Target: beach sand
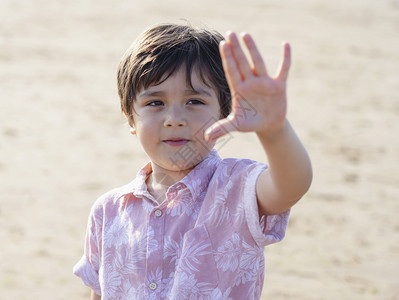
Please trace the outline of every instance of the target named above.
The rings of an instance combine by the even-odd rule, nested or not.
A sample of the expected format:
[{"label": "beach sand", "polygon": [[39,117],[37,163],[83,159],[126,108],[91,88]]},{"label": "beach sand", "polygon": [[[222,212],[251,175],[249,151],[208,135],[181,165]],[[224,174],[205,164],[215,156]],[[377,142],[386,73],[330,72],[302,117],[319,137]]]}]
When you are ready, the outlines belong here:
[{"label": "beach sand", "polygon": [[[283,242],[266,248],[266,274],[262,299],[399,299],[399,112],[399,0],[366,1],[362,0],[342,1],[293,0],[281,1],[152,1],[98,1],[1,0],[0,5],[0,206],[0,300],[39,299],[89,299],[89,291],[71,271],[83,252],[84,237],[89,209],[97,197],[110,189],[131,181],[139,169],[148,159],[129,129],[119,109],[119,101],[116,89],[116,68],[123,53],[139,33],[155,23],[187,20],[194,25],[203,25],[224,33],[228,30],[251,32],[264,56],[271,74],[279,63],[282,40],[292,44],[293,62],[288,85],[289,118],[310,153],[314,169],[314,180],[311,190],[293,209],[286,237]],[[222,156],[245,157],[265,161],[262,149],[253,134],[234,134],[228,143],[219,149]]]}]

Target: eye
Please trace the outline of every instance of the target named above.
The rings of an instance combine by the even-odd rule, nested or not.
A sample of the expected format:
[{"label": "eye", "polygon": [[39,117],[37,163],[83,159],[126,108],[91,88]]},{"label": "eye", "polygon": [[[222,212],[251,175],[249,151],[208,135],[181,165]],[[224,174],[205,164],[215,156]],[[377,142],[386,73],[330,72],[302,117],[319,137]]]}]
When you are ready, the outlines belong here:
[{"label": "eye", "polygon": [[145,105],[148,106],[159,106],[163,105],[163,102],[159,100],[154,100],[149,102]]},{"label": "eye", "polygon": [[199,105],[204,104],[204,102],[198,99],[190,99],[188,102],[188,104]]}]

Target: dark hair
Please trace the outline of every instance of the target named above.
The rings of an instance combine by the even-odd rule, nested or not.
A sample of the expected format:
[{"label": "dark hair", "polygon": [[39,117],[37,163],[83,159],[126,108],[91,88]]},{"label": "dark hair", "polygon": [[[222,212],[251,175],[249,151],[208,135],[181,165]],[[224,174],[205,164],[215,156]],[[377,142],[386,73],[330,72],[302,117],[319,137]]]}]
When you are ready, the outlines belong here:
[{"label": "dark hair", "polygon": [[207,86],[215,89],[219,101],[221,117],[227,117],[231,110],[231,96],[223,69],[222,63],[219,51],[219,44],[224,38],[219,32],[202,29],[197,29],[188,25],[166,24],[160,24],[149,29],[140,36],[126,52],[122,58],[118,68],[117,81],[122,110],[128,117],[129,123],[133,122],[132,114],[134,101],[137,93],[140,89],[147,88],[151,85],[162,83],[181,67],[185,65],[187,84],[192,87],[191,78],[193,67],[198,67],[200,78]]}]

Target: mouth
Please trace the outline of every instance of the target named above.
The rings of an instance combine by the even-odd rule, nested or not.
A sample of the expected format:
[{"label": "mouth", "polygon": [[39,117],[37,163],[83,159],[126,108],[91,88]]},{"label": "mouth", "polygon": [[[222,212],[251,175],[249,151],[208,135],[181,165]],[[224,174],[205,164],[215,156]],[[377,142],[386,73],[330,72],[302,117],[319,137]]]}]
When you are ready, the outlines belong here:
[{"label": "mouth", "polygon": [[190,141],[190,140],[182,138],[171,138],[167,139],[161,141],[171,146],[179,146],[184,145]]}]

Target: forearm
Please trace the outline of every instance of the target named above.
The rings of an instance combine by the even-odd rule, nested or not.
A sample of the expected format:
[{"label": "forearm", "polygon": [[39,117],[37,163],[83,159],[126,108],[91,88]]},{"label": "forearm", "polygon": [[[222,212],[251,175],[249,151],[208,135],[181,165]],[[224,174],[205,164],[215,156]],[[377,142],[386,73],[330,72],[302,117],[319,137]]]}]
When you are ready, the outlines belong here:
[{"label": "forearm", "polygon": [[97,295],[92,289],[91,294],[91,298],[89,299],[94,300],[101,300],[101,296]]},{"label": "forearm", "polygon": [[259,139],[262,145],[268,160],[269,167],[267,172],[262,173],[258,181],[257,188],[259,205],[266,210],[274,212],[290,207],[304,195],[309,188],[312,180],[312,169],[309,157],[304,147],[291,126],[287,120],[282,128],[273,132],[261,133],[257,133]]}]

